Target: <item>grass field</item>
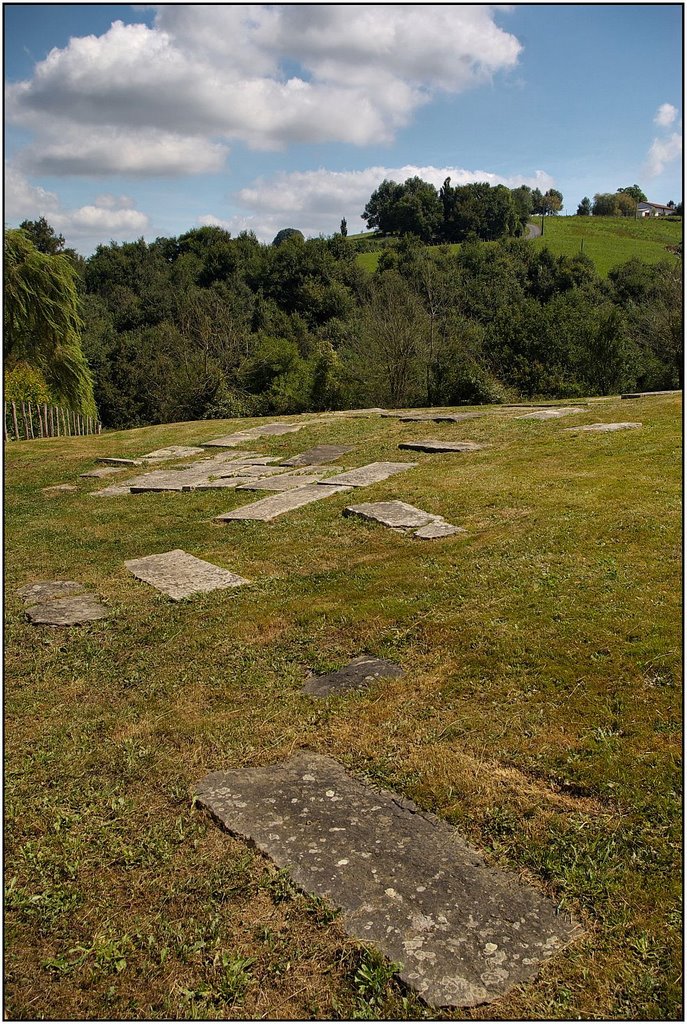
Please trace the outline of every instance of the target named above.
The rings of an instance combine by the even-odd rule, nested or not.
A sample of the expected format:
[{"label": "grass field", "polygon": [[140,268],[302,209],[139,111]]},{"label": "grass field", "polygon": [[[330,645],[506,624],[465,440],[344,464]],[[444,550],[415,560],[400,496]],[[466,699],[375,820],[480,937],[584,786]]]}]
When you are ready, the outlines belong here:
[{"label": "grass field", "polygon": [[[610,269],[632,258],[637,258],[649,263],[655,263],[670,256],[667,246],[676,245],[682,241],[682,221],[672,221],[657,219],[634,220],[627,218],[574,217],[549,217],[545,219],[544,236],[532,241],[536,247],[548,247],[556,256],[563,255],[570,256],[582,251],[592,259],[600,275],[606,278]],[[358,263],[370,272],[375,271],[381,252],[381,246],[379,251],[365,252],[358,255]],[[541,226],[541,218],[535,218],[533,223]],[[458,250],[459,246],[454,244],[451,249]]]},{"label": "grass field", "polygon": [[[167,425],[91,437],[14,443],[6,447],[6,918],[5,1013],[11,1019],[83,1018],[676,1019],[681,1017],[681,657],[681,402],[672,397],[591,402],[588,411],[554,422],[518,421],[515,410],[486,410],[482,418],[460,424],[405,424],[378,417],[313,424],[296,435],[266,438],[252,448],[286,457],[321,441],[356,445],[341,465],[409,457],[396,448],[402,439],[438,436],[489,442],[483,451],[454,456],[417,455],[418,468],[352,495],[339,495],[267,523],[214,524],[213,516],[252,499],[245,491],[91,498],[98,481],[77,480],[98,455],[137,455],[169,443],[193,444],[234,428],[236,421]],[[452,823],[496,864],[510,866],[585,922],[586,935],[546,965],[535,982],[488,1006],[438,1015],[398,988],[386,964],[348,939],[328,907],[293,890],[286,877],[191,806],[192,786],[209,771],[277,762],[301,747],[327,753],[374,782],[394,789]],[[173,603],[126,572],[124,559],[179,547],[251,579],[253,585]],[[26,623],[16,587],[49,578],[78,580],[107,600],[113,618],[73,630],[37,628]],[[398,497],[467,528],[468,535],[428,543],[340,515],[346,503]],[[300,690],[307,670],[327,671],[364,652],[399,660],[407,672],[401,679],[377,681],[369,691],[314,701]],[[577,422],[642,420],[641,431],[572,435],[563,428]],[[44,495],[43,486],[78,482],[79,492]]]}]

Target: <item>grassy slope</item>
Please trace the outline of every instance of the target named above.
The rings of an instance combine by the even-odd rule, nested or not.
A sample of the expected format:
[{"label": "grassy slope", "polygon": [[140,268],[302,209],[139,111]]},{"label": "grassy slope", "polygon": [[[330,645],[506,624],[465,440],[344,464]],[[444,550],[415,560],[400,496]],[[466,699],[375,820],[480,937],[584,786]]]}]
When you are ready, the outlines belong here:
[{"label": "grassy slope", "polygon": [[[574,255],[582,249],[594,262],[600,276],[605,277],[610,269],[634,257],[649,263],[655,263],[669,256],[666,246],[678,244],[682,239],[682,222],[653,219],[634,220],[626,218],[568,217],[550,217],[545,220],[544,236],[535,240],[533,244],[538,247],[547,247],[556,255]],[[358,262],[370,272],[375,271],[381,251],[358,254]],[[536,218],[534,222],[539,226],[542,218]],[[460,246],[450,246],[455,250]]]},{"label": "grassy slope", "polygon": [[[169,425],[86,438],[19,443],[7,449],[6,861],[10,882],[6,931],[6,1011],[9,1017],[434,1017],[372,967],[357,993],[354,975],[361,955],[317,902],[293,893],[281,875],[190,807],[191,786],[209,770],[276,762],[301,746],[325,752],[452,821],[498,863],[513,866],[587,922],[587,936],[544,968],[538,981],[496,1003],[447,1018],[675,1018],[678,1014],[680,962],[680,404],[676,397],[595,403],[568,422],[522,421],[504,409],[467,424],[423,426],[376,418],[334,422],[259,443],[262,451],[288,456],[321,440],[356,444],[344,465],[399,458],[398,440],[432,435],[488,441],[493,447],[465,456],[418,455],[418,469],[365,490],[364,500],[399,497],[468,528],[468,537],[428,543],[340,516],[351,495],[336,496],[270,523],[214,525],[212,516],[251,499],[245,492],[88,497],[95,482],[79,481],[79,492],[46,498],[40,487],[75,480],[97,454],[135,455],[168,443],[196,443],[232,427],[231,422]],[[126,572],[123,560],[177,546],[253,579],[253,586],[173,604]],[[115,613],[112,620],[65,632],[26,625],[15,587],[40,578],[78,579],[104,596]],[[329,670],[364,651],[401,660],[406,677],[376,683],[369,692],[314,702],[300,692],[305,670]],[[643,420],[642,431],[572,436],[564,426],[598,420]]]}]

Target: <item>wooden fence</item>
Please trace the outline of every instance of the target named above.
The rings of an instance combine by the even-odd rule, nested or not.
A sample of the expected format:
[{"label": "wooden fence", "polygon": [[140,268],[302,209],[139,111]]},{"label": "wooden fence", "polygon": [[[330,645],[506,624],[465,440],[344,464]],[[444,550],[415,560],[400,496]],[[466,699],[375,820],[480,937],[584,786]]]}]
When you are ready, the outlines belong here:
[{"label": "wooden fence", "polygon": [[83,415],[61,407],[24,401],[20,402],[10,402],[4,401],[4,441],[10,441],[63,436],[75,436],[101,433],[102,425],[96,418]]}]

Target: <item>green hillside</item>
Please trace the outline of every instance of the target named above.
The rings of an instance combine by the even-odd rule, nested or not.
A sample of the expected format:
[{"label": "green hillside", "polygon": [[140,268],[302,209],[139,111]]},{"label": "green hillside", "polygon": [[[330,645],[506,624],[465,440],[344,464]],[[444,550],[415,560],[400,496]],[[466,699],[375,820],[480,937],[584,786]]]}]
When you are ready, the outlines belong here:
[{"label": "green hillside", "polygon": [[[682,242],[682,220],[643,219],[584,217],[546,217],[543,237],[533,240],[535,246],[548,248],[556,255],[572,255],[582,251],[592,259],[600,275],[606,277],[610,269],[633,258],[638,258],[648,263],[657,263],[669,254],[668,246],[674,246]],[[376,269],[381,252],[387,242],[379,238],[379,249],[360,253],[357,258],[360,265],[371,272]],[[355,236],[350,240],[365,238],[367,246],[375,240],[369,235]],[[541,217],[533,221],[537,226],[541,226]],[[460,246],[454,245],[451,249],[457,250]]]}]

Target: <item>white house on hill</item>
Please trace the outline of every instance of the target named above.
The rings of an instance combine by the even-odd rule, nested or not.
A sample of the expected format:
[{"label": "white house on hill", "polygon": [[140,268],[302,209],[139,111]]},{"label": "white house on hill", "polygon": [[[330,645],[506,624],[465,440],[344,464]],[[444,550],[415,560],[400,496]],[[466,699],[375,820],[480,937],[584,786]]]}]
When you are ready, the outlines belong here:
[{"label": "white house on hill", "polygon": [[640,201],[637,206],[637,217],[655,217],[668,216],[675,212],[673,207],[646,201]]}]

